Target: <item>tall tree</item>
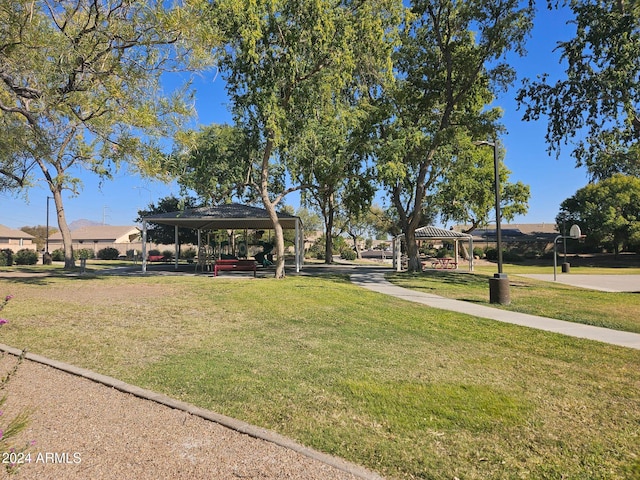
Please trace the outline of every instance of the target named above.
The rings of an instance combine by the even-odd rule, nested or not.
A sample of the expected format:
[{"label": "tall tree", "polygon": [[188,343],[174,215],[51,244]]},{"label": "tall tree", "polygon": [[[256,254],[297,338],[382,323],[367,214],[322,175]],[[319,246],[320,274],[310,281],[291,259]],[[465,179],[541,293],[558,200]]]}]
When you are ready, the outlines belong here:
[{"label": "tall tree", "polygon": [[[10,154],[16,152],[35,164],[52,193],[65,252],[65,268],[74,267],[70,232],[65,218],[63,191],[78,194],[80,188],[79,171],[86,170],[105,177],[123,163],[145,170],[154,168],[160,151],[158,138],[170,134],[180,117],[190,112],[181,93],[171,98],[158,95],[160,74],[183,60],[182,54],[193,53],[182,49],[185,31],[199,32],[189,8],[165,8],[165,2],[92,0],[9,0],[1,2],[0,15],[0,109],[4,122],[13,125],[13,138],[24,140],[9,150]],[[0,151],[3,156],[0,165],[6,165],[5,151]],[[199,2],[193,0],[194,8],[199,9]]]},{"label": "tall tree", "polygon": [[595,246],[606,244],[612,246],[616,254],[627,246],[640,246],[640,178],[619,174],[615,174],[610,177],[597,183],[591,183],[577,191],[575,195],[562,202],[559,214],[556,219],[557,225],[568,224],[577,224],[586,235],[586,241]]},{"label": "tall tree", "polygon": [[396,0],[378,0],[366,2],[347,0],[221,0],[215,4],[214,14],[228,41],[221,62],[221,67],[232,103],[236,124],[244,129],[252,151],[258,153],[252,159],[250,180],[269,214],[275,232],[277,260],[275,277],[285,276],[283,232],[275,209],[284,196],[301,185],[286,186],[286,173],[297,171],[296,163],[299,159],[294,153],[292,147],[310,134],[313,124],[310,119],[323,116],[322,112],[333,107],[334,96],[345,89],[357,87],[389,66],[390,43],[387,36],[401,3]]},{"label": "tall tree", "polygon": [[[488,224],[490,216],[495,207],[495,174],[493,152],[491,148],[468,148],[465,152],[465,162],[459,166],[458,173],[453,175],[448,175],[441,184],[433,200],[444,222],[452,221],[465,223],[467,227],[464,233],[469,233],[479,226]],[[501,217],[509,221],[517,215],[522,215],[527,212],[530,193],[529,186],[521,182],[511,183],[508,180],[510,172],[502,162],[505,152],[498,145],[498,153],[500,160],[499,170],[500,204]]]},{"label": "tall tree", "polygon": [[519,102],[526,107],[524,116],[525,120],[537,120],[542,116],[549,117],[546,138],[550,150],[559,154],[562,145],[574,141],[572,154],[578,166],[585,165],[594,180],[606,178],[617,172],[640,176],[640,2],[619,0],[568,0],[558,3],[572,10],[576,18],[571,22],[576,28],[575,36],[566,42],[558,42],[558,49],[566,66],[565,77],[550,84],[548,74],[543,74],[535,81],[527,80],[518,95]]},{"label": "tall tree", "polygon": [[501,0],[489,2],[482,0],[414,0],[411,9],[412,14],[406,23],[401,46],[396,56],[397,80],[395,85],[387,89],[381,103],[383,115],[379,121],[376,135],[380,143],[377,166],[380,179],[385,187],[398,214],[406,242],[410,271],[421,270],[414,230],[422,224],[428,196],[437,191],[440,180],[454,174],[458,157],[465,156],[464,149],[474,148],[469,140],[494,138],[498,127],[499,109],[486,107],[493,101],[495,91],[509,85],[514,79],[514,71],[501,60],[510,49],[522,54],[524,41],[531,27],[533,1]]},{"label": "tall tree", "polygon": [[375,182],[371,168],[367,166],[367,158],[371,152],[358,133],[361,129],[359,123],[363,118],[362,110],[366,109],[368,104],[367,98],[351,98],[348,93],[336,96],[334,111],[328,110],[323,118],[312,119],[316,124],[305,141],[296,143],[295,153],[299,160],[296,175],[300,184],[307,186],[302,195],[302,201],[319,209],[323,219],[325,232],[325,264],[333,263],[333,244],[335,223],[338,212],[343,216],[356,218],[369,208],[375,192]]}]

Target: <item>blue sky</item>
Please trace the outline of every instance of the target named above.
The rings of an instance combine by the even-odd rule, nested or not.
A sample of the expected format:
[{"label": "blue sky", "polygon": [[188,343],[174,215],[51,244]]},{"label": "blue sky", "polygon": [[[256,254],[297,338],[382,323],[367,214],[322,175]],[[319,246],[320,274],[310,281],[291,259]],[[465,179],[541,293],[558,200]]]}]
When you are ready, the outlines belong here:
[{"label": "blue sky", "polygon": [[[522,111],[517,111],[514,98],[523,77],[533,78],[542,72],[558,75],[562,73],[558,54],[553,52],[557,41],[571,39],[572,28],[566,24],[569,15],[565,12],[550,12],[542,8],[538,11],[535,27],[527,44],[528,55],[524,58],[509,58],[517,70],[519,78],[509,91],[501,95],[495,103],[504,110],[503,122],[508,132],[499,139],[506,148],[505,164],[512,172],[510,180],[529,184],[531,191],[528,214],[514,219],[518,223],[553,223],[561,202],[588,183],[585,169],[576,169],[568,147],[557,160],[555,154],[549,155],[545,143],[546,119],[535,123],[522,121]],[[179,187],[145,179],[125,171],[115,173],[113,180],[100,184],[99,179],[89,174],[81,175],[85,187],[77,198],[65,197],[64,202],[68,224],[81,218],[111,225],[133,225],[139,210],[165,196],[179,193]],[[46,224],[46,198],[50,193],[42,181],[28,191],[26,198],[0,193],[0,224],[13,228]],[[212,73],[195,78],[197,120],[201,124],[230,122],[230,117],[222,79]],[[54,208],[51,200],[50,225],[57,226]],[[297,206],[295,198],[288,199],[287,203]],[[386,200],[381,196],[380,203]]]}]

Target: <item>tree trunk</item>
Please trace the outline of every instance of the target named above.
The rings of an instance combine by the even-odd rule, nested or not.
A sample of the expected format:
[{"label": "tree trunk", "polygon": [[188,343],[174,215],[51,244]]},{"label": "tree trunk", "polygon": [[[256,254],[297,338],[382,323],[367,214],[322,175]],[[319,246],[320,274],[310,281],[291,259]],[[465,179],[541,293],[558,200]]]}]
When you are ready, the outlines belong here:
[{"label": "tree trunk", "polygon": [[267,132],[267,140],[263,154],[262,160],[260,182],[259,189],[263,204],[269,216],[273,226],[276,244],[276,256],[277,254],[276,265],[275,278],[285,278],[285,250],[283,230],[278,218],[276,210],[277,202],[272,202],[269,196],[268,184],[269,176],[269,161],[273,148],[273,132]]},{"label": "tree trunk", "polygon": [[405,232],[405,239],[407,251],[408,263],[408,272],[422,272],[422,266],[420,261],[418,248],[415,236],[415,229],[410,226]]},{"label": "tree trunk", "polygon": [[354,250],[356,253],[356,257],[357,259],[361,259],[362,258],[361,253],[361,251],[358,244],[358,236],[354,234],[350,234],[354,244]]},{"label": "tree trunk", "polygon": [[273,225],[276,244],[275,246],[277,257],[275,265],[276,266],[275,277],[280,279],[286,277],[285,268],[285,250],[283,230],[278,218],[275,206],[268,198],[263,198],[264,205],[269,215]]},{"label": "tree trunk", "polygon": [[[415,210],[412,217],[408,216],[402,204],[397,189],[392,197],[392,200],[400,216],[400,220],[401,228],[405,238],[405,243],[407,251],[408,263],[408,272],[422,272],[422,266],[420,261],[418,248],[415,236],[415,231],[420,220],[420,212]],[[419,207],[419,203],[416,200],[415,204]]]},{"label": "tree trunk", "polygon": [[75,268],[75,259],[73,253],[71,232],[66,221],[61,192],[57,190],[52,191],[56,208],[58,225],[62,236],[65,262],[64,269],[67,270],[71,270]]},{"label": "tree trunk", "polygon": [[335,207],[333,203],[333,195],[330,195],[328,201],[326,205],[326,211],[324,212],[325,228],[325,264],[333,264],[333,231],[335,215]]}]

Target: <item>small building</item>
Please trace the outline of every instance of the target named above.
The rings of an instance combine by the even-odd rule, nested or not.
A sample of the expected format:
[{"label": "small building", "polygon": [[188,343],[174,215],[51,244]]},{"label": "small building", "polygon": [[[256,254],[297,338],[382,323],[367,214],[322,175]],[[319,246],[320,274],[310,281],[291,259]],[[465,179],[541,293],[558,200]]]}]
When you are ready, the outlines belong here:
[{"label": "small building", "polygon": [[[71,231],[72,241],[72,247],[74,250],[89,249],[93,251],[95,256],[97,252],[105,248],[116,248],[120,253],[120,255],[126,255],[127,251],[133,250],[142,251],[142,245],[141,232],[139,228],[135,226],[117,226],[101,225],[99,226],[90,226]],[[57,249],[63,249],[62,235],[59,231],[49,237],[49,251],[52,252]]]},{"label": "small building", "polygon": [[36,250],[37,248],[36,244],[34,241],[35,237],[27,233],[20,230],[12,229],[3,225],[0,225],[0,249],[11,249],[14,253],[22,249],[29,249]]}]

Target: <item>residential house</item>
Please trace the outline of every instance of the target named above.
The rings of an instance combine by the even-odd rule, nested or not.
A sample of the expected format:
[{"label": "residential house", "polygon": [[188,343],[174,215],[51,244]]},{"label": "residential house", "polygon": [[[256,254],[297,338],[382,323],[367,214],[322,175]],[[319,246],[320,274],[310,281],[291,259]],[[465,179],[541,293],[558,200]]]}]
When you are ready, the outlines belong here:
[{"label": "residential house", "polygon": [[0,225],[0,249],[10,249],[15,253],[22,249],[29,249],[36,250],[37,248],[34,241],[35,237],[27,233],[20,230],[12,229],[2,225]]},{"label": "residential house", "polygon": [[[140,254],[142,250],[141,233],[140,229],[135,226],[118,226],[101,225],[97,226],[90,226],[84,227],[71,231],[72,241],[72,246],[74,250],[89,249],[93,251],[95,256],[101,250],[105,248],[115,248],[119,251],[121,255],[126,255],[128,251],[135,250]],[[59,231],[49,237],[49,251],[52,252],[57,249],[63,248],[62,236]],[[158,248],[154,244],[147,248]]]}]

